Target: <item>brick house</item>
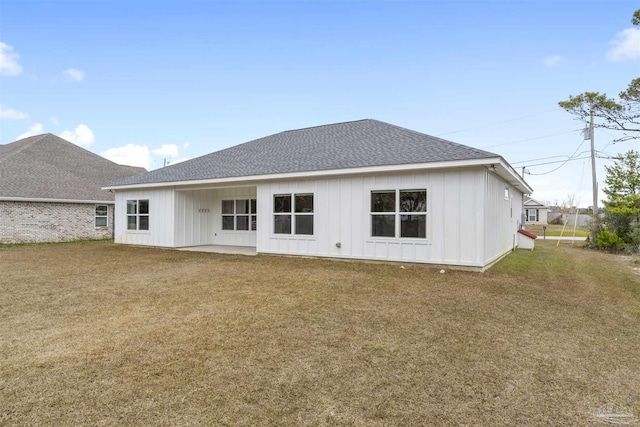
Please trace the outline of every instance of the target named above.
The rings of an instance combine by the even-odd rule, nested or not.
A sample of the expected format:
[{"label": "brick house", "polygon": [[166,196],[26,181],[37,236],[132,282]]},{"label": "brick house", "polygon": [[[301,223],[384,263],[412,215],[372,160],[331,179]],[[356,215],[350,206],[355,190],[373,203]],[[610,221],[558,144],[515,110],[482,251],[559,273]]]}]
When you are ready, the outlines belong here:
[{"label": "brick house", "polygon": [[44,134],[19,140],[12,143],[0,146],[0,243],[26,243],[49,242],[110,238],[113,234],[114,216],[114,194],[100,188],[108,182],[145,172],[143,168],[119,165],[52,134]]}]

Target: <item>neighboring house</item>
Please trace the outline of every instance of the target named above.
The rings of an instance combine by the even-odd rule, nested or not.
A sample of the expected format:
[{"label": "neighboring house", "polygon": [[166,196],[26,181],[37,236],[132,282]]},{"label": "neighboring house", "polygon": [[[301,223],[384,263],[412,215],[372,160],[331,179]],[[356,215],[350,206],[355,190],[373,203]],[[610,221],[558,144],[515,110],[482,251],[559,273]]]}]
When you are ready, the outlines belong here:
[{"label": "neighboring house", "polygon": [[536,200],[529,197],[525,197],[524,207],[525,211],[526,219],[526,223],[531,224],[540,224],[547,225],[547,215],[548,207]]},{"label": "neighboring house", "polygon": [[297,255],[457,265],[483,270],[514,248],[522,210],[523,195],[533,191],[501,156],[374,120],[361,120],[282,132],[161,169],[115,182],[106,187],[116,192],[116,243],[170,247],[206,245],[254,246],[258,253]]},{"label": "neighboring house", "polygon": [[109,182],[145,172],[143,168],[118,165],[52,134],[44,134],[19,140],[12,143],[0,146],[0,243],[28,243],[110,238],[113,234],[113,216],[114,194],[100,188]]}]

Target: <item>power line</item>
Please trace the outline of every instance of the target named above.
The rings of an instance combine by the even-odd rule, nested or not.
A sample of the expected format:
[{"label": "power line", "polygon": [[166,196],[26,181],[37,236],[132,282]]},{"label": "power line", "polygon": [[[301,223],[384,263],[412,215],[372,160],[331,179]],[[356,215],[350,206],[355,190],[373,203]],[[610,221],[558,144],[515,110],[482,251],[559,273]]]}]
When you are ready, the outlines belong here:
[{"label": "power line", "polygon": [[[571,161],[586,159],[590,158],[590,154],[589,156],[569,158],[562,160],[547,162],[533,164],[524,166],[527,167],[532,167],[552,164],[563,163],[559,167],[548,172],[542,173],[535,173],[525,172],[526,174],[535,176],[548,174],[557,170],[565,164]],[[596,157],[601,159],[610,160],[615,158],[606,153],[602,153],[606,156],[597,155]],[[581,155],[590,151],[584,151],[578,154]]]},{"label": "power line", "polygon": [[[576,154],[583,144],[584,143],[584,139],[583,138],[578,146],[574,151],[561,165],[554,169],[550,171],[543,173],[538,174],[528,173],[531,175],[545,175],[556,171],[562,167],[571,160],[573,159],[575,160],[574,156],[576,156]],[[580,153],[579,155],[583,154],[584,153]],[[533,166],[537,166],[535,165],[530,165]]]},{"label": "power line", "polygon": [[533,175],[536,176],[541,175],[545,175],[555,171],[559,169],[563,166],[570,161],[572,161],[590,158],[590,156],[582,156],[584,157],[567,158],[569,159],[558,161],[548,162],[529,165],[528,166],[528,167],[532,167],[552,164],[561,163],[561,165],[554,169],[550,171],[542,173],[537,173],[525,172],[529,175]]},{"label": "power line", "polygon": [[491,123],[477,126],[458,130],[445,133],[437,135],[436,136],[440,137],[457,133],[459,133],[477,129],[496,125],[515,121],[524,119],[538,116],[561,110],[560,107],[556,109],[547,111],[539,113],[528,115]]},{"label": "power line", "polygon": [[557,155],[559,156],[554,156],[546,157],[542,158],[530,159],[523,161],[515,162],[511,162],[511,165],[515,165],[519,164],[532,162],[542,160],[546,160],[558,158],[567,158],[570,156],[562,155]]},{"label": "power line", "polygon": [[536,137],[510,142],[492,145],[480,147],[481,148],[489,148],[502,146],[516,144],[516,143],[527,142],[542,139],[551,137],[556,136],[563,135],[579,131],[582,131],[582,129],[576,129],[570,131],[552,134]]}]

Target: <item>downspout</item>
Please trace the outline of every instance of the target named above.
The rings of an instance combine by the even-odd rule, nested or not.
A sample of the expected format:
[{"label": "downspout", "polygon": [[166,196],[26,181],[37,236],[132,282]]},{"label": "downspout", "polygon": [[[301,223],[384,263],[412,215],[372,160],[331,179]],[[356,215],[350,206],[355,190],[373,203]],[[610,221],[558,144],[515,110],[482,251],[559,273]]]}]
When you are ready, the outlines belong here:
[{"label": "downspout", "polygon": [[[524,192],[521,192],[521,203],[522,201],[521,210],[521,221],[519,229],[524,229],[525,227],[526,216],[525,211],[525,207],[524,202],[525,204],[524,197],[525,197]],[[522,178],[524,182],[524,177],[526,168],[524,165],[522,168]]]}]

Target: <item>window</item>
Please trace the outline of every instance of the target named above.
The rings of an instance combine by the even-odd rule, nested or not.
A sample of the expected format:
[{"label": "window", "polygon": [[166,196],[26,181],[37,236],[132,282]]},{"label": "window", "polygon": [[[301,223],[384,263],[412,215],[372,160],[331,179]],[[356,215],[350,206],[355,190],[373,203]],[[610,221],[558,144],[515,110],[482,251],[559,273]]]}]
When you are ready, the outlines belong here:
[{"label": "window", "polygon": [[505,186],[504,192],[504,196],[505,200],[509,200],[510,196],[509,198],[509,187]]},{"label": "window", "polygon": [[222,230],[249,231],[255,231],[257,226],[257,218],[256,211],[257,205],[255,199],[240,199],[236,200],[222,200]]},{"label": "window", "polygon": [[426,218],[427,214],[426,197],[426,189],[418,189],[414,190],[380,190],[371,192],[371,237],[377,237],[426,238]]},{"label": "window", "polygon": [[311,193],[302,193],[300,194],[286,194],[274,195],[274,234],[314,235],[314,230],[313,216],[314,212],[314,195]]},{"label": "window", "polygon": [[104,227],[108,226],[108,206],[106,205],[96,205],[95,208],[95,227]]},{"label": "window", "polygon": [[149,230],[149,200],[127,200],[127,230]]},{"label": "window", "polygon": [[528,216],[528,220],[534,222],[538,221],[538,210],[536,209],[527,209]]}]

